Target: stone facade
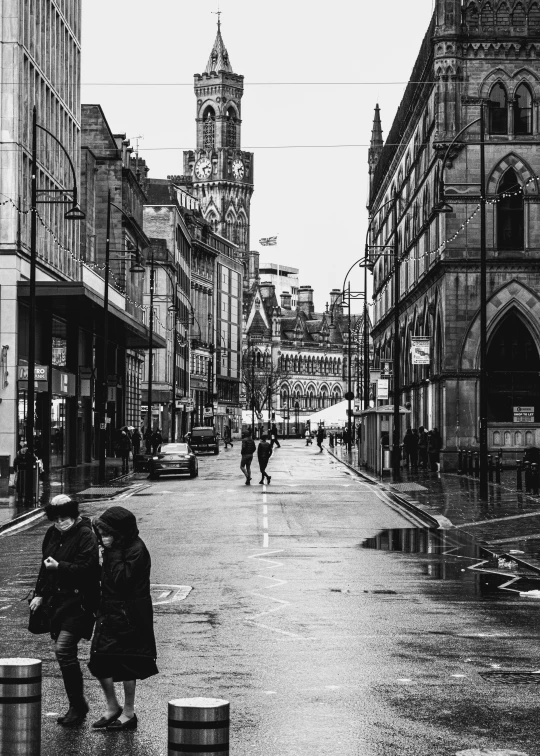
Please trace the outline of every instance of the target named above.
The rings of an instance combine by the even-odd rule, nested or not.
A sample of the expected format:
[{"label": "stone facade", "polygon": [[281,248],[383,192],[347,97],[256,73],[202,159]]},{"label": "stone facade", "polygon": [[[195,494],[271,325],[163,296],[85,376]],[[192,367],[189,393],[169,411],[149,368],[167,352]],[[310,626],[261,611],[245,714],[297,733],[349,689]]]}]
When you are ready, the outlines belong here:
[{"label": "stone facade", "polygon": [[[480,197],[486,197],[489,444],[512,456],[537,436],[537,422],[514,424],[513,406],[533,406],[534,421],[540,421],[540,328],[538,319],[540,276],[540,211],[538,142],[540,131],[540,12],[537,2],[511,1],[437,0],[434,14],[405,93],[384,147],[374,138],[370,152],[370,240],[374,280],[374,326],[372,331],[376,362],[393,356],[394,330],[394,244],[396,238],[400,269],[399,322],[401,404],[411,403],[411,426],[439,427],[444,438],[443,460],[448,467],[455,465],[457,448],[478,444],[479,307],[480,287]],[[431,337],[431,365],[411,365],[411,339],[414,335]],[[480,184],[479,120],[483,103],[485,130],[485,187]],[[451,206],[437,214],[436,206],[443,199]],[[444,198],[439,194],[444,157]],[[388,245],[383,252],[374,245]]]}]

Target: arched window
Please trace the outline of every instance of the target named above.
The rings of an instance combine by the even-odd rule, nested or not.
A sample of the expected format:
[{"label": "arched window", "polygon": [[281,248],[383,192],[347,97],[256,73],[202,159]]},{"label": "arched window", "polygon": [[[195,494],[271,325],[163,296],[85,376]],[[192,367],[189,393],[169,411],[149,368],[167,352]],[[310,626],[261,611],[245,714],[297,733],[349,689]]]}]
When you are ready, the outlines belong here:
[{"label": "arched window", "polygon": [[515,94],[514,111],[514,130],[515,134],[524,135],[532,134],[532,98],[531,93],[527,85],[522,83],[517,89]]},{"label": "arched window", "polygon": [[524,8],[522,3],[518,3],[515,7],[512,16],[512,26],[525,26],[526,22],[526,16]]},{"label": "arched window", "polygon": [[476,26],[478,25],[479,15],[477,5],[473,3],[468,7],[466,17],[467,19],[467,23]]},{"label": "arched window", "polygon": [[501,323],[489,343],[486,364],[488,375],[488,420],[495,422],[513,422],[513,406],[534,406],[536,422],[540,416],[540,360],[535,342],[529,330],[517,312],[511,311]]},{"label": "arched window", "polygon": [[226,143],[227,147],[235,148],[237,143],[237,124],[236,113],[234,109],[230,107],[227,112],[226,121]]},{"label": "arched window", "polygon": [[482,26],[486,27],[487,26],[493,26],[494,22],[494,14],[492,6],[490,2],[487,2],[484,6],[482,10],[481,19]]},{"label": "arched window", "polygon": [[205,111],[203,117],[203,143],[204,149],[213,149],[215,144],[215,111],[209,106]]},{"label": "arched window", "polygon": [[502,250],[522,250],[524,245],[524,209],[523,194],[519,180],[514,170],[510,168],[504,174],[498,188],[498,192],[501,196],[497,204],[497,249]]},{"label": "arched window", "polygon": [[498,135],[507,134],[508,130],[508,104],[506,91],[502,84],[496,83],[491,90],[489,100],[489,130],[491,134]]},{"label": "arched window", "polygon": [[507,3],[503,2],[499,7],[497,11],[497,26],[509,26],[510,22],[510,12]]},{"label": "arched window", "polygon": [[531,5],[529,12],[529,19],[528,17],[529,25],[529,29],[533,28],[537,29],[540,25],[540,10],[538,4],[536,2]]}]

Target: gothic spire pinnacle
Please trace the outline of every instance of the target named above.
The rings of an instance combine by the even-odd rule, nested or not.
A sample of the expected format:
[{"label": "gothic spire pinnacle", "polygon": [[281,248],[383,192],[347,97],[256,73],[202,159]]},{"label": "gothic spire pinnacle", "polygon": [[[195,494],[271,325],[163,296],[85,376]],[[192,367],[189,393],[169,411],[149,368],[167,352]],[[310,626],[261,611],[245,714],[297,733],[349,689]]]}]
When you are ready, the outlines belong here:
[{"label": "gothic spire pinnacle", "polygon": [[217,27],[218,26],[216,38],[210,55],[206,69],[206,73],[210,74],[213,72],[226,71],[232,73],[233,71],[221,32],[221,11],[217,10],[216,14],[218,17]]},{"label": "gothic spire pinnacle", "polygon": [[379,104],[376,104],[374,117],[373,124],[371,140],[371,149],[383,148],[383,142],[382,129]]}]

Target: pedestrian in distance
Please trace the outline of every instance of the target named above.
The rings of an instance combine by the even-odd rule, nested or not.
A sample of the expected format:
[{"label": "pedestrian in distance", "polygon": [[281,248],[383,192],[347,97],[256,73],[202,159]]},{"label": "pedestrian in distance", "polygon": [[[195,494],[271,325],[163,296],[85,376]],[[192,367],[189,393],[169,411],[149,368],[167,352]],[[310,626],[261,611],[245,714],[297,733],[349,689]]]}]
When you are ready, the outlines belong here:
[{"label": "pedestrian in distance", "polygon": [[250,430],[243,434],[241,450],[241,462],[240,467],[246,479],[245,484],[250,486],[251,476],[251,466],[254,454],[256,450],[255,442],[253,441]]},{"label": "pedestrian in distance", "polygon": [[418,437],[410,426],[409,426],[403,439],[403,449],[405,464],[406,467],[412,470],[417,468],[418,446]]},{"label": "pedestrian in distance", "polygon": [[267,435],[263,433],[257,449],[257,453],[261,476],[260,484],[264,484],[265,478],[270,485],[271,477],[266,472],[267,466],[271,457],[273,452],[271,444],[267,440]]},{"label": "pedestrian in distance", "polygon": [[429,459],[430,469],[432,472],[436,472],[440,471],[440,451],[442,447],[442,439],[437,428],[434,428],[428,435],[428,443],[427,450]]},{"label": "pedestrian in distance", "polygon": [[120,436],[118,440],[118,450],[121,456],[122,460],[122,473],[129,473],[129,455],[132,448],[131,440],[128,433],[127,428],[123,428],[121,432]]},{"label": "pedestrian in distance", "polygon": [[272,423],[271,428],[270,434],[271,436],[271,445],[273,450],[274,445],[278,446],[277,447],[277,448],[281,448],[279,443],[278,436],[278,431],[277,427],[275,423]]},{"label": "pedestrian in distance", "polygon": [[151,428],[149,427],[148,426],[144,434],[145,448],[146,454],[150,454],[152,450],[152,438],[153,434]]},{"label": "pedestrian in distance", "polygon": [[305,432],[306,446],[311,445],[312,445],[312,440],[311,433],[309,428],[306,428]]},{"label": "pedestrian in distance", "polygon": [[231,430],[229,425],[225,425],[223,433],[224,448],[227,449],[228,445],[230,445],[232,449],[233,447],[233,443],[231,437]]},{"label": "pedestrian in distance", "polygon": [[[53,523],[45,533],[42,548],[43,558],[30,608],[30,612],[42,614],[47,621],[43,623],[40,632],[50,632],[69,704],[66,714],[57,718],[57,723],[67,728],[81,724],[90,709],[84,696],[83,677],[78,656],[78,644],[82,638],[91,639],[99,596],[99,555],[98,544],[89,518],[80,516],[78,504],[68,496],[61,494],[53,498],[45,508],[46,517]],[[31,618],[29,629],[33,631]]]},{"label": "pedestrian in distance", "polygon": [[[153,611],[150,590],[151,557],[139,534],[136,519],[132,512],[120,506],[114,506],[107,509],[94,523],[94,528],[103,552],[103,561],[101,573],[101,595],[95,630],[91,646],[89,670],[99,680],[106,699],[106,709],[104,715],[92,724],[92,728],[118,732],[136,729],[138,723],[135,707],[136,681],[145,679],[158,673],[156,662],[157,654],[153,626]],[[114,683],[122,681],[124,690],[124,704],[122,708],[117,698]]]},{"label": "pedestrian in distance", "polygon": [[158,427],[153,433],[151,437],[152,453],[154,455],[156,455],[163,441],[162,433]]},{"label": "pedestrian in distance", "polygon": [[428,437],[426,432],[423,426],[419,426],[418,433],[419,438],[418,443],[418,452],[419,466],[427,470],[428,464]]},{"label": "pedestrian in distance", "polygon": [[413,428],[412,431],[412,437],[410,441],[410,459],[411,467],[412,471],[418,471],[418,449],[419,437],[417,429]]},{"label": "pedestrian in distance", "polygon": [[321,454],[323,451],[323,446],[322,446],[325,436],[325,432],[323,427],[319,426],[317,433],[316,440],[317,438],[317,444],[319,448]]},{"label": "pedestrian in distance", "polygon": [[138,428],[134,428],[131,439],[133,447],[133,452],[134,456],[140,454],[140,452],[142,437],[140,432]]}]

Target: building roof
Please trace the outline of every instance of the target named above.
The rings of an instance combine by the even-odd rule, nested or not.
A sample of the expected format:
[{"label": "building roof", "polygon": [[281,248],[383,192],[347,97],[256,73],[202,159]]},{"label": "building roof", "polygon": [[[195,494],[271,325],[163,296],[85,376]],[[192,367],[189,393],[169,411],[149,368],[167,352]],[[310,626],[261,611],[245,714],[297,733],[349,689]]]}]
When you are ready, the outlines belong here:
[{"label": "building roof", "polygon": [[218,28],[216,37],[207,65],[205,70],[207,74],[211,74],[213,72],[225,71],[232,73],[233,71],[227,51],[221,33],[221,24],[218,19]]}]

